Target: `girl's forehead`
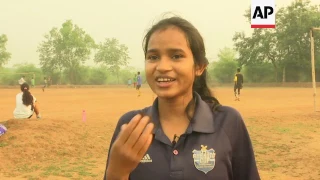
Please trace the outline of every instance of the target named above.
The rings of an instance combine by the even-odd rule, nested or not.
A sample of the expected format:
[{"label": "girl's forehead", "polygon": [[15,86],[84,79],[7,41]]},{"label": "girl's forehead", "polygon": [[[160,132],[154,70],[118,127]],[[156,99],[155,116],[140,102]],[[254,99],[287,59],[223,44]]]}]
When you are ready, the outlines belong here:
[{"label": "girl's forehead", "polygon": [[165,28],[159,29],[157,30],[152,33],[150,39],[155,38],[166,36],[177,36],[181,37],[185,39],[185,32],[179,28],[175,26],[170,26]]},{"label": "girl's forehead", "polygon": [[186,48],[188,47],[188,43],[186,38],[184,32],[178,28],[165,28],[167,29],[155,31],[151,36],[149,40],[148,47],[148,49],[158,48],[166,46],[176,47],[180,47],[180,48],[184,47]]}]

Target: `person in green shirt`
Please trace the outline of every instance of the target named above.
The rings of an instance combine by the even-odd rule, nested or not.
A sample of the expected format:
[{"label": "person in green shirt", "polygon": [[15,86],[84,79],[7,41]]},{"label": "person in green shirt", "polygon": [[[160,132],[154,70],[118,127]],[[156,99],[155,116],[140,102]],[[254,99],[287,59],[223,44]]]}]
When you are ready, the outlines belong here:
[{"label": "person in green shirt", "polygon": [[32,77],[31,82],[31,87],[35,87],[35,81],[34,77]]}]

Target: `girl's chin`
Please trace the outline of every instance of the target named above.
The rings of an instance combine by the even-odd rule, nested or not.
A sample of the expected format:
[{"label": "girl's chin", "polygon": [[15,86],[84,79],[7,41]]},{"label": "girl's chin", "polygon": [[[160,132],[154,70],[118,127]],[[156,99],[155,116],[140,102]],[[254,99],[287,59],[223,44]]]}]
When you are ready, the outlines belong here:
[{"label": "girl's chin", "polygon": [[156,94],[158,98],[165,99],[170,99],[176,96],[176,93],[171,92],[167,91],[155,91],[154,93]]}]

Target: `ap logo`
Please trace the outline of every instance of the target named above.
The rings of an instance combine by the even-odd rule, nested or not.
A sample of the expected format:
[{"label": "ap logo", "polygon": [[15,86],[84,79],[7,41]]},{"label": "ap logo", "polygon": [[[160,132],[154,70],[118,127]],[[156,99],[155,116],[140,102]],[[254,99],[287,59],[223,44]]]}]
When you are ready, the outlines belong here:
[{"label": "ap logo", "polygon": [[251,28],[275,28],[275,0],[252,0],[251,9]]}]

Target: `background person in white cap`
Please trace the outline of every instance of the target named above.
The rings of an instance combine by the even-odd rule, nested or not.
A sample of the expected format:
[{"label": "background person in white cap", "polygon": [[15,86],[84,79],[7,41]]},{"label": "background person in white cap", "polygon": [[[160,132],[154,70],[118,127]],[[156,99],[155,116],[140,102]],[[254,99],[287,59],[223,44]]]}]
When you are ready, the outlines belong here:
[{"label": "background person in white cap", "polygon": [[20,85],[21,85],[26,82],[24,78],[26,77],[24,76],[23,76],[18,80],[19,84]]}]

